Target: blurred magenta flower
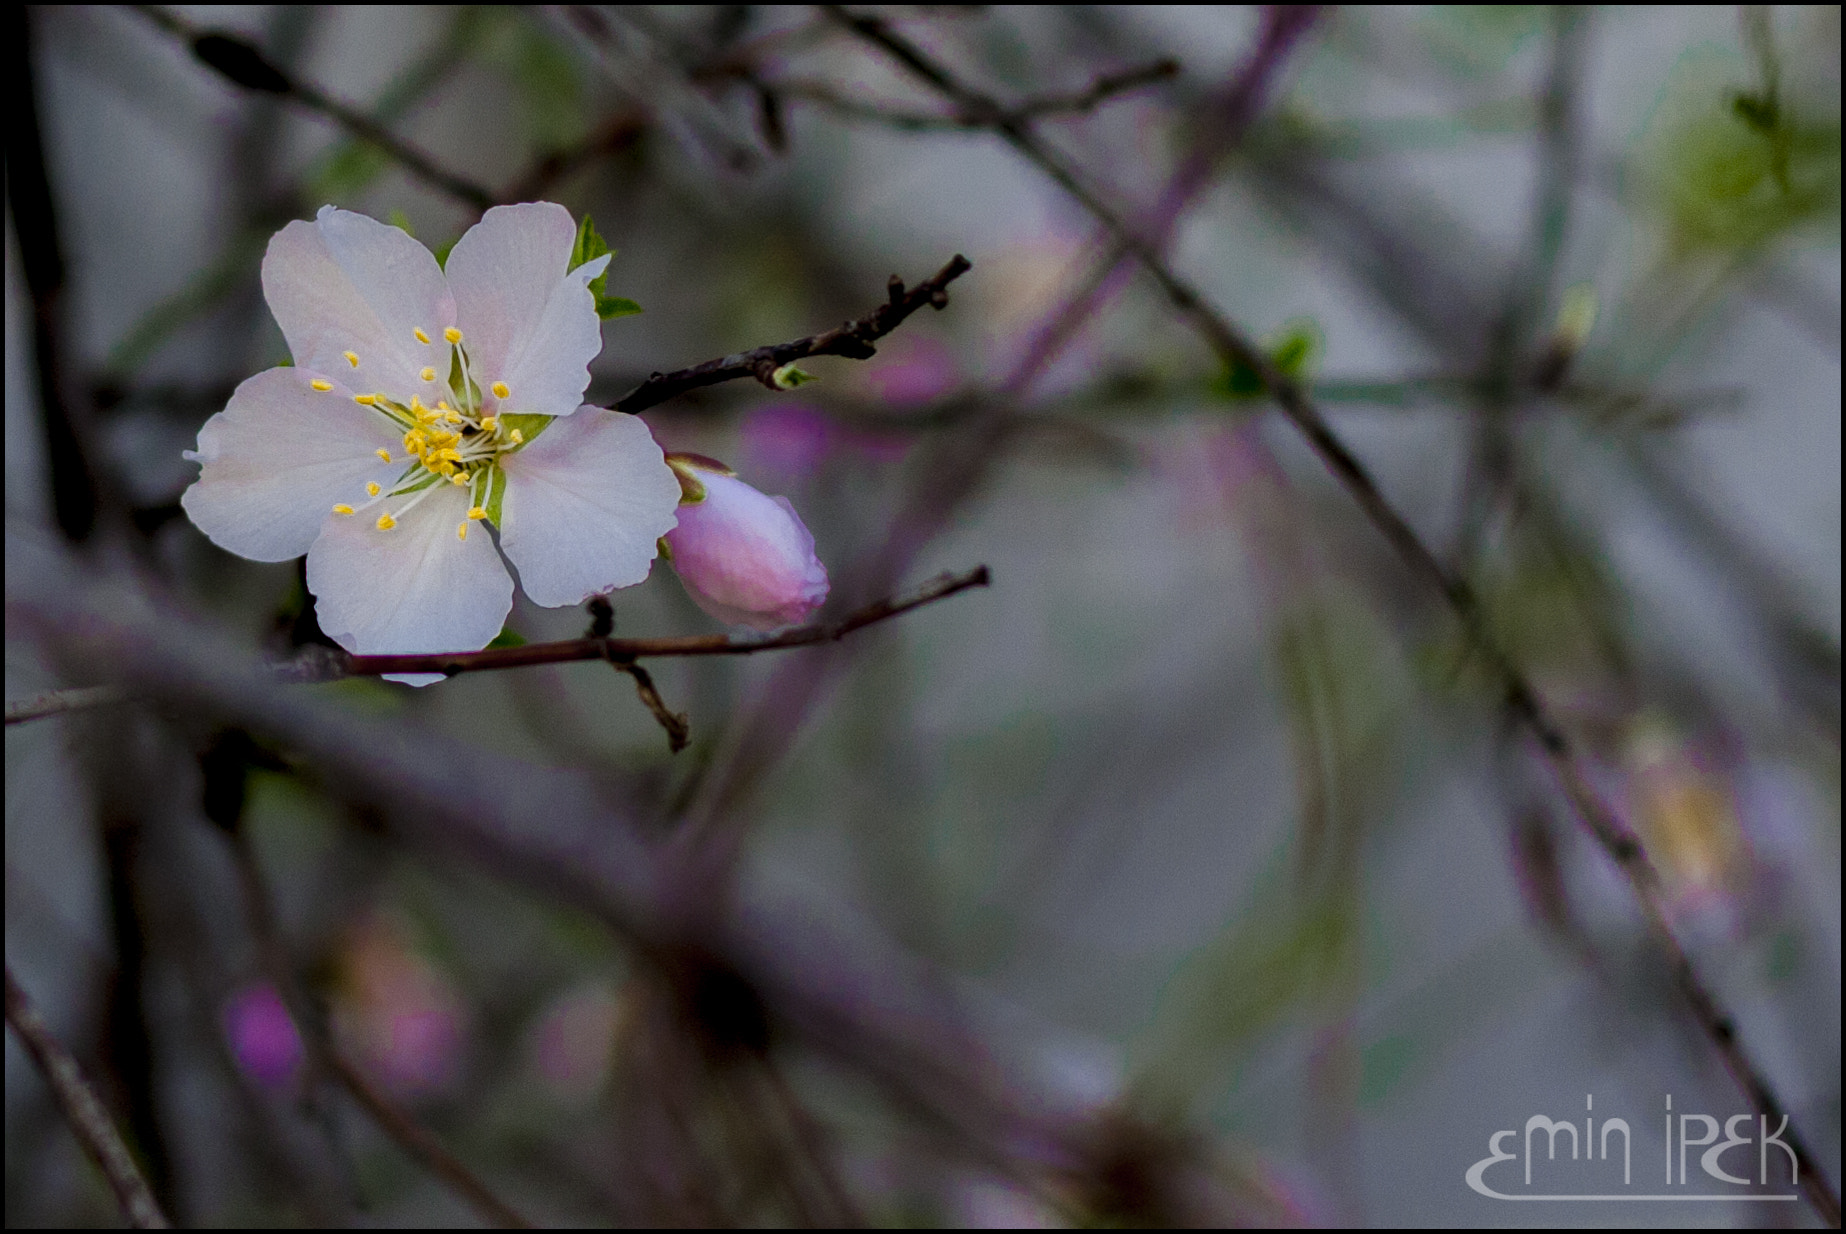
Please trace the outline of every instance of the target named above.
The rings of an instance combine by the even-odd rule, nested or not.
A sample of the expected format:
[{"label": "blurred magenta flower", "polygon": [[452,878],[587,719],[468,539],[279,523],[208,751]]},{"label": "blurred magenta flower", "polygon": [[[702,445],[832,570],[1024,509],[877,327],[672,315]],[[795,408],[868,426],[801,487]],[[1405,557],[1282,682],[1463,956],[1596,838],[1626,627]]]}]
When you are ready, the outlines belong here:
[{"label": "blurred magenta flower", "polygon": [[234,1058],[247,1075],[266,1087],[281,1089],[291,1085],[303,1062],[304,1052],[302,1040],[280,995],[269,984],[253,984],[238,991],[227,1003],[223,1012],[224,1029]]},{"label": "blurred magenta flower", "polygon": [[459,1074],[465,1031],[464,1009],[452,986],[434,966],[412,947],[400,929],[382,917],[371,917],[352,931],[340,960],[340,978],[332,1009],[335,1031],[368,1073],[397,1095],[416,1098],[448,1087]]},{"label": "blurred magenta flower", "polygon": [[593,981],[563,992],[548,1005],[535,1022],[528,1043],[529,1060],[544,1087],[560,1102],[583,1105],[595,1100],[609,1080],[622,1013],[621,1001],[606,983]]},{"label": "blurred magenta flower", "polygon": [[699,455],[676,453],[666,459],[680,479],[683,495],[676,528],[665,536],[672,563],[695,602],[707,613],[725,623],[766,631],[805,621],[823,603],[829,591],[828,574],[816,555],[814,538],[786,498],[767,496],[739,479],[726,465]]}]

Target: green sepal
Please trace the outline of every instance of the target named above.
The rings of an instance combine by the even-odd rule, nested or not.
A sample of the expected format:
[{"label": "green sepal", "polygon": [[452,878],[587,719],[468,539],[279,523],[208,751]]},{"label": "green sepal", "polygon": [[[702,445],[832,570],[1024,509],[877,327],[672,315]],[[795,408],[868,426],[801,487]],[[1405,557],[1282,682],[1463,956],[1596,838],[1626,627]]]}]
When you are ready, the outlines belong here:
[{"label": "green sepal", "polygon": [[401,230],[414,239],[415,234],[408,215],[401,209],[393,209],[389,213],[387,221],[391,225]]},{"label": "green sepal", "polygon": [[441,243],[432,250],[440,268],[446,270],[446,260],[461,237],[457,236]]},{"label": "green sepal", "polygon": [[[1263,346],[1270,363],[1282,376],[1305,381],[1323,349],[1323,338],[1318,323],[1309,317],[1289,321]],[[1260,397],[1264,392],[1264,381],[1256,367],[1234,359],[1211,384],[1212,393],[1222,399],[1238,401]]]},{"label": "green sepal", "polygon": [[497,462],[476,474],[471,491],[472,504],[481,507],[486,511],[487,519],[500,529],[506,484],[506,477],[501,466]]},{"label": "green sepal", "polygon": [[528,640],[509,626],[504,627],[487,645],[486,649],[492,649],[516,647],[526,645]]},{"label": "green sepal", "polygon": [[522,444],[528,444],[547,428],[556,417],[527,413],[506,413],[496,417],[509,433],[514,429],[520,430],[523,440]]},{"label": "green sepal", "polygon": [[[591,217],[586,214],[581,220],[568,269],[573,270],[607,253],[612,263],[617,252],[606,243],[595,230]],[[606,295],[608,271],[606,267],[603,272],[586,284],[593,297],[599,318],[606,320],[638,314],[644,310],[634,300]]]}]

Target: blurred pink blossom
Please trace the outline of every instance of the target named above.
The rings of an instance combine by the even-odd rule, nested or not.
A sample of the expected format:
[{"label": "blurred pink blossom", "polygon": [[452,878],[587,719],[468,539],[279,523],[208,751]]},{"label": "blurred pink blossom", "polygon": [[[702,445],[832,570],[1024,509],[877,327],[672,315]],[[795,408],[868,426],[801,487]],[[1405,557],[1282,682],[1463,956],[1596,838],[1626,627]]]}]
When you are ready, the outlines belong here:
[{"label": "blurred pink blossom", "polygon": [[236,1062],[249,1076],[266,1087],[280,1089],[290,1086],[298,1073],[304,1057],[303,1043],[283,1000],[271,985],[253,984],[238,991],[227,1003],[223,1012],[224,1029]]},{"label": "blurred pink blossom", "polygon": [[528,1046],[530,1061],[545,1088],[558,1100],[576,1104],[591,1102],[605,1087],[612,1068],[613,1052],[621,1019],[621,1006],[615,994],[605,983],[593,982],[563,992],[543,1010],[533,1027]]},{"label": "blurred pink blossom", "polygon": [[465,1032],[464,1008],[447,979],[410,945],[400,929],[382,918],[373,917],[352,931],[341,959],[341,975],[334,1005],[334,1029],[366,1070],[397,1095],[413,1098],[445,1089],[458,1075]]}]

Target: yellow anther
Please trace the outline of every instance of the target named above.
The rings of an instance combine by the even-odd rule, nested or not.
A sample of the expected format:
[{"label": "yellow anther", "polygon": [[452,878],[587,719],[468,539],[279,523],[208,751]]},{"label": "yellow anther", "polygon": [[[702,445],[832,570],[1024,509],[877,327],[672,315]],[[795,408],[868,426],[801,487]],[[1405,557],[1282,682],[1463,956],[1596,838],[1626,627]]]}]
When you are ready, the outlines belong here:
[{"label": "yellow anther", "polygon": [[495,397],[502,400],[507,399],[510,395],[510,389],[505,382],[497,381],[492,384],[490,388]]},{"label": "yellow anther", "polygon": [[344,358],[348,361],[349,365],[354,368],[358,367],[360,362],[359,358],[355,352],[349,350],[343,353]]},{"label": "yellow anther", "polygon": [[342,503],[333,506],[332,512],[339,515],[350,515],[354,513],[353,506]]},{"label": "yellow anther", "polygon": [[379,448],[374,452],[379,456],[381,460],[388,463],[392,461],[390,453],[386,448]]},{"label": "yellow anther", "polygon": [[467,522],[458,523],[457,535],[459,540],[465,541],[467,537]]},{"label": "yellow anther", "polygon": [[381,490],[381,486],[375,482],[368,482],[366,486],[368,496],[376,497]]},{"label": "yellow anther", "polygon": [[444,339],[451,344],[458,344],[462,342],[463,336],[461,331],[454,327],[449,327],[444,330]]},{"label": "yellow anther", "polygon": [[419,343],[428,344],[430,340],[426,333],[420,328],[414,328],[413,332],[416,339]]},{"label": "yellow anther", "polygon": [[421,370],[419,375],[421,380],[425,382],[433,382],[436,378],[436,370],[432,367],[426,367]]},{"label": "yellow anther", "polygon": [[373,394],[359,394],[354,396],[354,401],[363,405],[374,405],[377,401],[377,396]]},{"label": "yellow anther", "polygon": [[466,486],[471,482],[468,473],[457,471],[450,474],[449,478],[451,483],[457,486]]},{"label": "yellow anther", "polygon": [[498,418],[490,415],[482,418],[480,425],[483,430],[487,432],[494,432],[498,426]]},{"label": "yellow anther", "polygon": [[464,417],[454,411],[450,411],[445,413],[444,417],[448,423],[455,424],[460,424],[464,423]]},{"label": "yellow anther", "polygon": [[519,429],[515,428],[510,432],[510,441],[514,444],[519,444],[524,441],[523,434]]},{"label": "yellow anther", "polygon": [[476,506],[469,509],[467,513],[467,518],[471,520],[481,520],[487,518],[487,512],[482,506]]},{"label": "yellow anther", "polygon": [[330,391],[332,388],[332,383],[323,379],[314,379],[309,383],[314,390],[322,392]]},{"label": "yellow anther", "polygon": [[397,524],[396,520],[388,513],[383,513],[376,522],[377,529],[385,531],[393,529]]},{"label": "yellow anther", "polygon": [[429,455],[429,461],[446,461],[459,462],[461,457],[458,451],[450,447],[443,447]]},{"label": "yellow anther", "polygon": [[446,411],[450,410],[446,400],[439,400],[437,407],[437,411]]}]

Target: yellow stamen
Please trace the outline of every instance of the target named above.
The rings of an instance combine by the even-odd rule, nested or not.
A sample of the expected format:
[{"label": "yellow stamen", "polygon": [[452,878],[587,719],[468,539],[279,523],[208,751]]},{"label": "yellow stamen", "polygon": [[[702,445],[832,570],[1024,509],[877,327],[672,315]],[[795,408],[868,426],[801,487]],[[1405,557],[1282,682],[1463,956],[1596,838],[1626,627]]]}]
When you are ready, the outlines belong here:
[{"label": "yellow stamen", "polygon": [[390,453],[386,448],[380,448],[374,452],[385,462],[392,462]]},{"label": "yellow stamen", "polygon": [[433,382],[436,378],[436,373],[433,367],[426,367],[421,370],[419,375],[421,380],[425,382]]},{"label": "yellow stamen", "polygon": [[519,429],[515,428],[510,432],[510,441],[514,444],[519,444],[524,441],[523,434]]},{"label": "yellow stamen", "polygon": [[450,411],[445,414],[445,419],[452,424],[460,424],[464,422],[464,418],[456,412]]},{"label": "yellow stamen", "polygon": [[495,397],[502,400],[507,399],[510,395],[510,389],[505,382],[495,381],[490,388]]},{"label": "yellow stamen", "polygon": [[333,506],[333,513],[340,515],[350,515],[354,513],[354,509],[349,505],[342,503]]},{"label": "yellow stamen", "polygon": [[450,327],[444,330],[445,340],[451,344],[458,344],[462,342],[463,337],[462,333],[458,328]]},{"label": "yellow stamen", "polygon": [[467,522],[458,523],[457,535],[459,540],[465,541],[467,537]]},{"label": "yellow stamen", "polygon": [[496,430],[498,426],[498,418],[494,416],[487,416],[482,418],[480,423],[483,430],[487,432],[492,432]]},{"label": "yellow stamen", "polygon": [[467,513],[467,518],[471,520],[481,520],[487,518],[487,512],[482,506],[476,506],[469,509]]},{"label": "yellow stamen", "polygon": [[359,394],[354,396],[354,401],[363,405],[374,405],[377,401],[377,396],[373,394]]},{"label": "yellow stamen", "polygon": [[437,411],[446,411],[450,410],[446,400],[439,400],[437,407]]},{"label": "yellow stamen", "polygon": [[420,328],[414,328],[413,332],[416,339],[419,343],[428,344],[430,340],[426,333]]},{"label": "yellow stamen", "polygon": [[332,383],[322,379],[314,379],[309,383],[314,390],[322,392],[330,391],[332,388]]},{"label": "yellow stamen", "polygon": [[344,358],[348,361],[349,365],[354,368],[358,367],[360,362],[359,358],[355,352],[349,350],[343,353]]},{"label": "yellow stamen", "polygon": [[381,486],[375,482],[368,482],[366,486],[368,496],[377,496],[381,490]]},{"label": "yellow stamen", "polygon": [[388,513],[383,513],[378,519],[376,523],[377,529],[385,531],[393,529],[397,524],[396,520]]},{"label": "yellow stamen", "polygon": [[450,474],[449,478],[451,483],[457,486],[467,486],[470,482],[470,478],[467,473],[458,471]]}]

